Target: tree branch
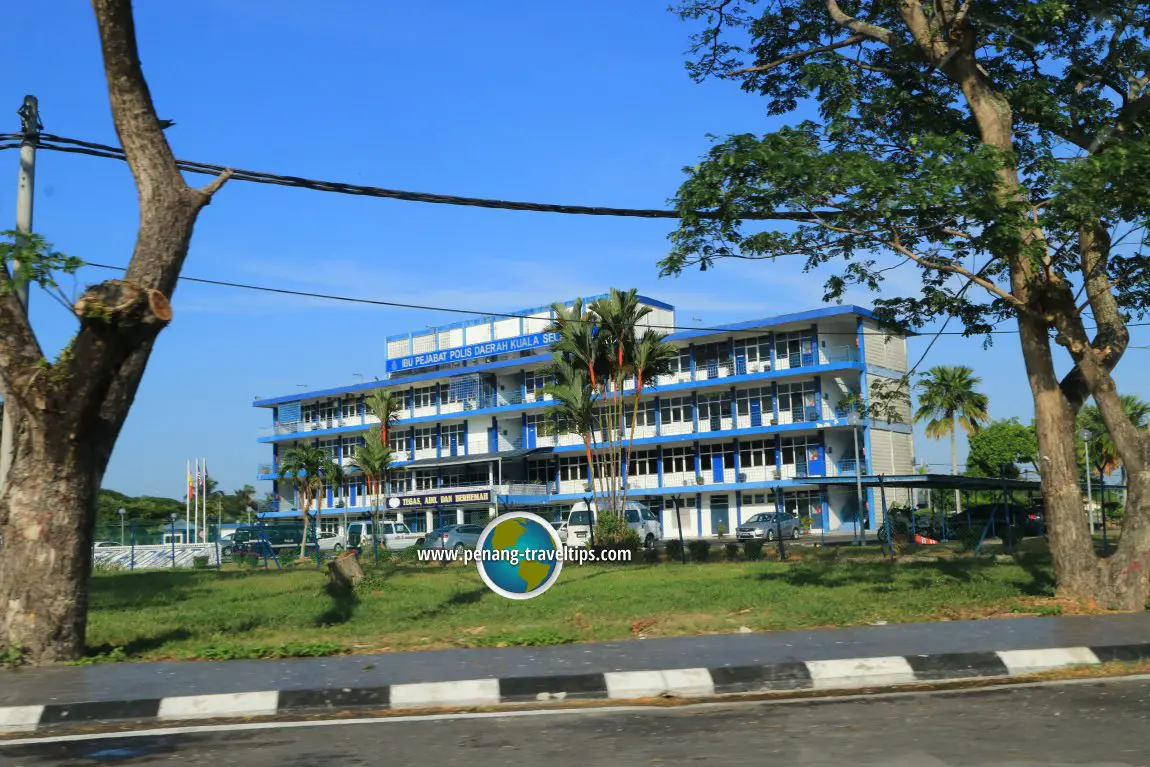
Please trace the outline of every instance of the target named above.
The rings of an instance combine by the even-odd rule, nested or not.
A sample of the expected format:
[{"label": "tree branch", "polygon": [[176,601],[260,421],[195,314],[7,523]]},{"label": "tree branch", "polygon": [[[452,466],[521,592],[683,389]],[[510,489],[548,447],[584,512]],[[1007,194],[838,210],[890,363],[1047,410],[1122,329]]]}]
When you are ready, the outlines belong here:
[{"label": "tree branch", "polygon": [[789,62],[803,59],[823,53],[829,52],[861,42],[867,38],[863,35],[856,34],[841,41],[789,54],[766,64],[748,67],[728,73],[727,77],[745,74],[770,71]]},{"label": "tree branch", "polygon": [[833,21],[845,28],[857,34],[884,44],[893,48],[895,37],[892,31],[880,26],[861,21],[845,13],[835,0],[825,0],[827,10]]},{"label": "tree branch", "polygon": [[815,219],[817,223],[830,231],[864,237],[895,250],[907,258],[924,267],[962,276],[1018,308],[1024,308],[1024,303],[1010,292],[1004,290],[992,282],[957,264],[933,261],[918,254],[904,246],[895,239],[886,239],[871,232],[832,225],[816,215]]}]

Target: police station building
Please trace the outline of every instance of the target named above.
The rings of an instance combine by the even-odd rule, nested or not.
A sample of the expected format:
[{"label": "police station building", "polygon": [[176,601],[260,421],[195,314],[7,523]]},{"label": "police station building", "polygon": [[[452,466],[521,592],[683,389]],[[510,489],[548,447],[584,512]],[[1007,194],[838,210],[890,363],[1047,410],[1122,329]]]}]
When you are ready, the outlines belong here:
[{"label": "police station building", "polygon": [[[856,306],[839,306],[749,321],[717,329],[670,331],[668,338],[680,351],[671,371],[644,389],[635,424],[634,448],[625,465],[629,496],[661,514],[665,537],[678,537],[677,516],[687,537],[708,537],[728,532],[755,513],[782,508],[806,519],[813,532],[852,529],[859,514],[856,490],[841,478],[855,475],[859,456],[863,475],[912,473],[913,451],[909,412],[900,412],[901,423],[849,418],[843,401],[854,395],[865,399],[878,380],[899,378],[907,369],[906,339],[879,328],[870,311]],[[546,427],[554,418],[542,371],[549,359],[550,306],[510,313],[517,316],[482,317],[387,338],[382,380],[255,401],[255,406],[269,410],[269,425],[259,441],[270,446],[269,462],[259,467],[258,478],[273,481],[276,500],[264,517],[298,516],[292,483],[278,478],[278,458],[295,444],[313,444],[325,448],[347,471],[343,484],[326,488],[320,529],[336,531],[343,521],[367,517],[370,509],[363,476],[351,464],[354,451],[376,419],[365,410],[364,395],[381,386],[403,395],[403,416],[388,438],[399,468],[379,506],[417,532],[452,523],[483,524],[500,510],[529,509],[550,518],[588,496],[586,459],[581,437]],[[674,307],[654,299],[640,299],[653,310],[643,322],[659,329],[676,327]],[[873,530],[882,515],[872,490],[863,517]]]}]

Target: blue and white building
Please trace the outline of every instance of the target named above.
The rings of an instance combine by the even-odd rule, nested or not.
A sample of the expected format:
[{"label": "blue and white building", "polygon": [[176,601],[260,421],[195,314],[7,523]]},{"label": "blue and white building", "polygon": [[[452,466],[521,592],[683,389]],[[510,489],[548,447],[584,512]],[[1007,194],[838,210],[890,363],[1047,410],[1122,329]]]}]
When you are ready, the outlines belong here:
[{"label": "blue and white building", "polygon": [[[869,309],[839,306],[748,321],[720,330],[671,331],[668,340],[681,350],[672,371],[644,389],[635,425],[634,449],[624,464],[629,495],[661,513],[666,537],[678,536],[677,515],[686,537],[710,537],[733,528],[755,513],[782,507],[810,520],[812,531],[852,530],[860,514],[854,486],[820,482],[821,478],[853,476],[861,458],[863,475],[911,475],[914,459],[909,411],[899,413],[901,422],[861,420],[852,428],[842,403],[851,393],[865,397],[878,380],[902,377],[907,368],[906,339],[880,328]],[[481,523],[508,507],[533,510],[550,517],[586,496],[587,468],[581,437],[544,428],[553,417],[542,371],[549,359],[550,306],[511,313],[517,316],[486,316],[388,337],[379,381],[258,400],[254,405],[268,410],[270,423],[258,441],[269,445],[269,461],[258,468],[258,479],[272,480],[277,500],[267,516],[297,516],[291,483],[277,477],[277,460],[294,445],[308,442],[326,448],[348,471],[343,486],[327,488],[320,528],[330,530],[370,512],[363,477],[350,463],[353,452],[376,419],[365,411],[364,396],[380,386],[401,393],[404,403],[402,421],[390,431],[390,443],[401,467],[381,503],[389,514],[421,532],[452,522]],[[674,307],[655,299],[641,298],[652,310],[643,322],[660,329],[676,327]],[[881,520],[881,507],[869,489],[865,514],[872,530]],[[887,491],[888,504],[906,500],[906,490]]]}]

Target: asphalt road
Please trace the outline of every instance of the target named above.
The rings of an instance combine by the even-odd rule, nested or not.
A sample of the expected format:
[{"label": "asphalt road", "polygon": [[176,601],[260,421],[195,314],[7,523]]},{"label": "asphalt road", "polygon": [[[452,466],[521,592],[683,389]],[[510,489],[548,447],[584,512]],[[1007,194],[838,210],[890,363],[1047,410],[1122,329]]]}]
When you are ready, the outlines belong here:
[{"label": "asphalt road", "polygon": [[0,747],[0,763],[6,767],[109,765],[242,765],[246,767],[312,767],[316,765],[431,765],[577,767],[592,765],[676,765],[684,763],[916,767],[1015,765],[1150,766],[1150,681],[1111,682],[831,702],[776,705],[751,703],[687,709],[609,710],[554,715],[387,722],[249,731],[235,730],[154,737],[110,737],[95,741]]}]

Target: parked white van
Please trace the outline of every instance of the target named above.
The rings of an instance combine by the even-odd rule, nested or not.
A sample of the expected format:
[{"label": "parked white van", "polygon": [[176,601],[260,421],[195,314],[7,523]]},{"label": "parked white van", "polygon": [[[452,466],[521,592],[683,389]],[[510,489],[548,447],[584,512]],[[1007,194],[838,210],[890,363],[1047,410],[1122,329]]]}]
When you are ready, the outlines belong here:
[{"label": "parked white van", "polygon": [[[637,534],[644,548],[652,549],[663,536],[663,530],[657,514],[638,501],[626,501],[624,513],[627,526]],[[573,547],[585,547],[591,543],[591,528],[592,514],[597,523],[597,503],[592,501],[590,512],[585,501],[580,501],[575,503],[559,524],[566,530],[565,545]]]},{"label": "parked white van", "polygon": [[[404,549],[414,545],[424,536],[413,532],[404,523],[388,522],[381,522],[379,526],[381,534],[380,542],[386,549],[394,551]],[[352,522],[347,527],[346,539],[350,547],[369,548],[372,544],[372,521]]]}]

